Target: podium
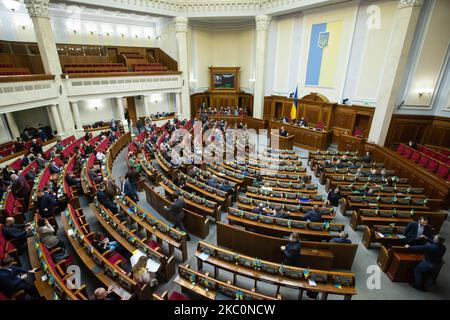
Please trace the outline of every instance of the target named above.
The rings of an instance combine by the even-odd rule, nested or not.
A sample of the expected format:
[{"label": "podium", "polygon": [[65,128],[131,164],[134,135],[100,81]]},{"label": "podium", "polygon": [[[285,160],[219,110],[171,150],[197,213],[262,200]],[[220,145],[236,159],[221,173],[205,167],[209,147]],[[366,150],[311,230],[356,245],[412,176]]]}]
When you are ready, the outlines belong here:
[{"label": "podium", "polygon": [[[293,150],[294,140],[294,135],[290,135],[286,137],[280,136],[279,134],[271,133],[271,148],[285,149],[289,150]],[[275,143],[274,145],[274,141],[278,141],[278,147]]]},{"label": "podium", "polygon": [[367,138],[353,136],[342,133],[339,138],[338,149],[341,151],[348,151],[352,152],[357,151],[360,155],[364,154],[364,146],[366,139]]}]

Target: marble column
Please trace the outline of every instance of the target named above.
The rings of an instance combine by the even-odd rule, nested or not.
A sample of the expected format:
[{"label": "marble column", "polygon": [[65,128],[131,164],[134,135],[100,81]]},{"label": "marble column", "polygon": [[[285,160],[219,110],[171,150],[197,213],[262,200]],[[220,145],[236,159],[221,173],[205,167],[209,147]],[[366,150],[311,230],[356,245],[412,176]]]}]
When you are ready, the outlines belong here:
[{"label": "marble column", "polygon": [[266,15],[259,15],[255,17],[256,25],[256,39],[255,62],[255,73],[254,96],[253,117],[263,119],[264,97],[265,72],[266,64],[266,57],[268,38],[268,31],[271,19],[271,17]]},{"label": "marble column", "polygon": [[144,108],[145,116],[150,116],[151,113],[150,108],[150,96],[146,95],[142,96],[145,98],[143,98],[144,104]]},{"label": "marble column", "polygon": [[181,93],[175,93],[175,103],[177,115],[180,117],[183,117],[181,109]]},{"label": "marble column", "polygon": [[61,121],[58,110],[58,106],[56,105],[51,105],[50,108],[52,114],[53,120],[55,124],[55,128],[52,129],[57,131],[57,135],[61,135],[63,131],[63,127],[62,126]]},{"label": "marble column", "polygon": [[20,137],[20,132],[18,128],[12,112],[10,112],[5,114],[6,116],[6,120],[7,120],[11,135],[13,140],[14,140],[18,137]]},{"label": "marble column", "polygon": [[182,73],[182,79],[183,81],[181,95],[181,118],[190,119],[191,115],[190,100],[189,74],[188,55],[187,39],[188,21],[189,20],[185,17],[180,16],[175,18],[176,37],[177,41],[178,55],[178,68]]},{"label": "marble column", "polygon": [[49,5],[49,0],[25,0],[24,2],[32,21],[34,28],[40,54],[46,75],[47,74],[55,75],[55,84],[60,92],[58,103],[58,107],[61,115],[63,130],[58,130],[58,134],[63,137],[71,135],[75,133],[74,123],[65,87],[61,78],[62,70],[60,63],[56,45],[55,37],[51,26],[48,7]]},{"label": "marble column", "polygon": [[124,131],[127,132],[129,131],[128,121],[126,120],[124,110],[123,102],[123,98],[121,97],[117,97],[116,100],[117,110],[119,115],[119,119],[124,128]]},{"label": "marble column", "polygon": [[420,12],[420,8],[423,2],[422,0],[401,0],[395,20],[389,46],[387,50],[387,57],[383,69],[381,83],[378,100],[376,106],[368,139],[368,142],[372,142],[380,145],[384,145],[392,116],[395,109],[395,104],[398,96],[401,92],[401,87],[402,81],[406,75],[406,67],[414,35]]},{"label": "marble column", "polygon": [[84,134],[84,130],[82,125],[80,115],[79,106],[77,101],[73,101],[75,102],[71,102],[72,111],[74,120],[75,120],[75,124],[76,128],[77,136]]}]

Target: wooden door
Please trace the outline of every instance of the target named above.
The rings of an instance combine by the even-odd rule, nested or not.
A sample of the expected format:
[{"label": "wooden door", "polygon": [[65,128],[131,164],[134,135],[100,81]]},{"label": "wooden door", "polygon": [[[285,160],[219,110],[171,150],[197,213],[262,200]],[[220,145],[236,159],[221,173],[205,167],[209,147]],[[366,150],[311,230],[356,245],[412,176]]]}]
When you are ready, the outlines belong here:
[{"label": "wooden door", "polygon": [[136,126],[137,121],[137,117],[135,101],[135,97],[127,97],[127,106],[129,119],[132,121],[134,127],[135,126]]}]

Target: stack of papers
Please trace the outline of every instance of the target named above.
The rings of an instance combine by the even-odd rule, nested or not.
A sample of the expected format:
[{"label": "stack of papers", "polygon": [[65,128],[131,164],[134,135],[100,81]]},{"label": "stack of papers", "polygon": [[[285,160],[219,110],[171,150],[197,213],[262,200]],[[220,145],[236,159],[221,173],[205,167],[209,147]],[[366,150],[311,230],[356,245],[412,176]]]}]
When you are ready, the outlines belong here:
[{"label": "stack of papers", "polygon": [[308,281],[309,285],[313,287],[318,285],[316,283],[314,280],[310,279]]},{"label": "stack of papers", "polygon": [[209,257],[210,255],[206,253],[203,252],[197,257],[203,261],[206,261]]}]

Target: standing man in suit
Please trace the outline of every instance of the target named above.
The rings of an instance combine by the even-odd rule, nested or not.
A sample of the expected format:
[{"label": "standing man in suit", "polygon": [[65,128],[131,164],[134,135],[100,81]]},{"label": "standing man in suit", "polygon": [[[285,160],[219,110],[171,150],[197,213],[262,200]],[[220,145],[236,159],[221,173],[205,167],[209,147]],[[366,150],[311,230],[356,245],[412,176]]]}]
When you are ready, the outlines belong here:
[{"label": "standing man in suit", "polygon": [[342,231],[340,233],[340,236],[332,239],[331,238],[330,243],[335,243],[350,244],[352,240],[348,239],[348,234],[346,232]]},{"label": "standing man in suit", "polygon": [[289,238],[289,243],[285,246],[281,246],[280,248],[284,256],[284,260],[283,263],[287,265],[296,266],[298,266],[299,262],[301,246],[299,235],[298,233],[292,233]]},{"label": "standing man in suit", "polygon": [[133,190],[133,192],[137,197],[138,191],[138,184],[140,177],[139,173],[135,167],[131,166],[130,170],[126,173],[125,177],[130,183]]},{"label": "standing man in suit", "polygon": [[418,221],[413,221],[408,224],[405,229],[405,240],[404,238],[405,243],[409,245],[413,245],[422,244],[429,241],[432,241],[433,237],[433,230],[432,226],[428,224],[428,218],[423,216],[424,217],[420,217]]},{"label": "standing man in suit", "polygon": [[138,195],[134,191],[129,180],[124,177],[126,176],[122,176],[118,179],[120,179],[121,187],[120,186],[121,195],[130,197],[131,199],[137,202],[139,201]]},{"label": "standing man in suit", "polygon": [[[443,262],[442,259],[445,253],[446,249],[445,245],[443,243],[445,242],[445,238],[437,234],[433,239],[433,241],[422,245],[415,245],[411,246],[407,244],[404,246],[410,250],[408,251],[415,252],[420,252],[424,253],[424,260],[417,265],[414,270],[414,283],[411,285],[415,288],[421,291],[425,291],[430,286],[430,282],[434,281],[435,278]],[[428,275],[428,281],[424,281],[424,276]]]},{"label": "standing man in suit", "polygon": [[175,219],[175,223],[174,227],[179,229],[186,233],[186,238],[189,242],[191,240],[190,236],[184,225],[182,221],[184,217],[184,211],[183,211],[185,204],[183,197],[181,197],[176,193],[174,193],[173,198],[174,198],[174,202],[172,203],[170,207],[164,206],[165,210],[170,212],[174,215]]},{"label": "standing man in suit", "polygon": [[279,135],[283,137],[287,137],[288,135],[288,131],[283,127],[281,127],[279,133]]},{"label": "standing man in suit", "polygon": [[23,206],[23,213],[27,212],[29,203],[30,193],[31,191],[29,186],[26,180],[23,176],[18,176],[17,174],[13,174],[11,175],[12,185],[12,191],[13,195],[17,198],[23,198],[24,201]]}]

